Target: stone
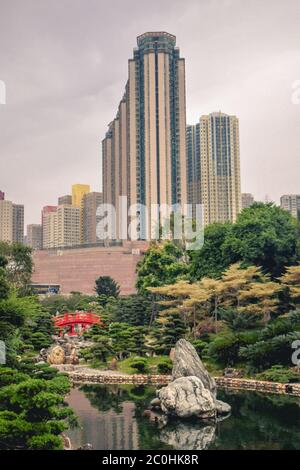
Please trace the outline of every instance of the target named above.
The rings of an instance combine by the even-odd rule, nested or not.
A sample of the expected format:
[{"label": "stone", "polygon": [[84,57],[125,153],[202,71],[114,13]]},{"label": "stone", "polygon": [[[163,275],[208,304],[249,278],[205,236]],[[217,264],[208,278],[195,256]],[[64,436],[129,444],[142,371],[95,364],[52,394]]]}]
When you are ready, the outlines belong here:
[{"label": "stone", "polygon": [[210,376],[210,375],[204,366],[195,349],[189,342],[184,339],[180,339],[176,344],[175,349],[173,356],[173,363],[172,378],[175,380],[182,377],[191,377],[189,376],[197,377],[200,379],[204,387],[210,391],[216,397],[216,384],[214,378]]},{"label": "stone", "polygon": [[159,398],[153,398],[155,399],[151,400],[150,405],[152,408],[160,408],[161,406],[161,402]]},{"label": "stone", "polygon": [[158,391],[158,397],[161,402],[161,409],[166,415],[182,418],[186,418],[195,417],[205,419],[211,419],[216,417],[216,407],[215,398],[211,391],[205,387],[200,378],[195,376],[191,376],[187,377],[181,377],[173,381],[167,386]]},{"label": "stone", "polygon": [[50,349],[48,353],[47,360],[49,364],[64,364],[65,360],[65,352],[63,348],[60,346],[56,345],[51,348]]},{"label": "stone", "polygon": [[118,363],[116,358],[113,358],[110,362],[108,367],[110,371],[111,370],[117,370],[118,366]]},{"label": "stone", "polygon": [[226,415],[230,414],[231,410],[231,406],[228,404],[220,400],[216,400],[215,402],[216,406],[216,410],[218,415]]}]

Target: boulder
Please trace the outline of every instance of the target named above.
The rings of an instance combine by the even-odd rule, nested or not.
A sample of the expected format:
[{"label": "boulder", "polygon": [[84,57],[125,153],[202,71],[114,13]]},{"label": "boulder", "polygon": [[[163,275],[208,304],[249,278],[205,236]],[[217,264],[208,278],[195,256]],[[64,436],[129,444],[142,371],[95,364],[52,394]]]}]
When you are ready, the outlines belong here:
[{"label": "boulder", "polygon": [[172,378],[175,380],[182,377],[191,377],[189,376],[197,377],[200,379],[204,387],[204,388],[208,389],[215,397],[217,390],[215,380],[210,375],[204,366],[195,349],[189,342],[184,339],[180,339],[176,344],[175,349],[173,355],[173,363]]},{"label": "boulder", "polygon": [[55,365],[64,364],[65,360],[65,353],[64,349],[60,346],[59,345],[55,345],[49,350],[47,358],[48,363],[51,364]]},{"label": "boulder", "polygon": [[205,387],[201,379],[195,376],[177,378],[167,386],[158,391],[158,397],[160,401],[161,410],[167,415],[182,418],[186,418],[195,417],[205,419],[211,419],[216,417],[216,401],[214,396],[210,390]]},{"label": "boulder", "polygon": [[218,415],[228,415],[231,411],[231,406],[228,404],[220,400],[216,400],[215,402],[216,406],[216,410]]}]

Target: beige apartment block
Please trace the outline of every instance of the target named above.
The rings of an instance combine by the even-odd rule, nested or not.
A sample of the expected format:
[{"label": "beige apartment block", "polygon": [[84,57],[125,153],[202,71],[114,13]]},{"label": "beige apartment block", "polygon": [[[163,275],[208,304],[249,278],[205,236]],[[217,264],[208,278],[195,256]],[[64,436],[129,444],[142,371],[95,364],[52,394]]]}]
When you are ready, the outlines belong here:
[{"label": "beige apartment block", "polygon": [[97,210],[99,206],[103,203],[103,194],[99,192],[91,192],[83,196],[82,204],[83,220],[83,242],[85,245],[90,244],[95,244],[98,242],[96,233],[97,225],[100,219],[97,215]]},{"label": "beige apartment block", "polygon": [[0,241],[8,242],[12,242],[13,240],[13,205],[11,201],[4,200],[0,200]]},{"label": "beige apartment block", "polygon": [[290,212],[293,217],[298,218],[300,219],[300,194],[291,194],[287,195],[283,195],[280,200],[280,202],[281,208]]},{"label": "beige apartment block", "polygon": [[[179,50],[176,46],[176,37],[166,32],[147,32],[137,38],[137,47],[128,63],[128,80],[115,119],[110,123],[102,145],[103,159],[103,193],[104,203],[109,203],[115,206],[118,218],[119,212],[118,202],[120,196],[128,196],[128,205],[141,204],[146,206],[151,216],[151,204],[187,204],[186,143],[186,102],[185,79],[185,60],[180,57]],[[149,238],[149,227],[141,226],[142,238]]]},{"label": "beige apartment block", "polygon": [[31,225],[27,225],[27,245],[31,247],[34,250],[38,250],[42,249],[42,225],[38,224],[29,224]]},{"label": "beige apartment block", "polygon": [[252,206],[254,203],[255,202],[254,197],[251,193],[242,193],[241,197],[242,203],[242,209],[248,208]]},{"label": "beige apartment block", "polygon": [[200,117],[200,122],[194,126],[187,126],[187,150],[188,172],[189,202],[195,204],[203,204],[204,220],[205,225],[217,222],[235,222],[238,214],[241,210],[240,152],[239,139],[239,122],[237,117],[218,112]]}]

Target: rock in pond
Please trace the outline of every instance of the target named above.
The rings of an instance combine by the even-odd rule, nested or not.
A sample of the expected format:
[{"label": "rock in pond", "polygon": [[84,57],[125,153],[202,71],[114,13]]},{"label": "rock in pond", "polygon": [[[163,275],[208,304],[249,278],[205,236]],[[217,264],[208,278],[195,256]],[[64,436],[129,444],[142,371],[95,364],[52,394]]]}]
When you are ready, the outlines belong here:
[{"label": "rock in pond", "polygon": [[160,401],[161,410],[167,415],[182,418],[186,418],[195,417],[203,419],[211,419],[216,417],[216,401],[214,395],[207,389],[199,378],[195,376],[177,378],[167,386],[158,391],[158,397]]},{"label": "rock in pond", "polygon": [[217,387],[214,378],[210,376],[197,353],[196,349],[189,342],[184,339],[180,339],[176,344],[173,354],[173,363],[172,378],[175,380],[181,377],[189,377],[191,376],[198,377],[201,381],[204,387],[210,391],[215,397],[216,395]]}]

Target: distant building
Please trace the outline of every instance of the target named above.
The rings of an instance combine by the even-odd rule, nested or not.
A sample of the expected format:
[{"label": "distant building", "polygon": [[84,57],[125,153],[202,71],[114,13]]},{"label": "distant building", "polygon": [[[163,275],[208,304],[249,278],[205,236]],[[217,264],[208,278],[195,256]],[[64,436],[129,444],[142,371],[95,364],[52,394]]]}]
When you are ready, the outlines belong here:
[{"label": "distant building", "polygon": [[13,205],[11,201],[1,200],[0,201],[0,241],[8,242],[12,242],[13,240]]},{"label": "distant building", "polygon": [[300,195],[295,195],[289,194],[291,195],[283,195],[280,200],[280,204],[282,209],[286,210],[291,213],[293,217],[298,218],[300,219]]},{"label": "distant building", "polygon": [[38,224],[29,224],[31,225],[27,225],[27,231],[26,244],[35,250],[39,250],[42,249],[42,225]]},{"label": "distant building", "polygon": [[99,221],[101,217],[97,217],[97,209],[103,202],[103,194],[98,192],[91,192],[83,196],[82,204],[83,224],[83,244],[93,244],[97,243],[96,228]]},{"label": "distant building", "polygon": [[1,191],[0,192],[0,201],[3,200],[5,200],[5,193]]},{"label": "distant building", "polygon": [[43,232],[43,248],[46,249],[77,246],[80,245],[80,207],[69,205],[59,205],[55,211],[51,211],[44,215]]},{"label": "distant building", "polygon": [[254,197],[251,193],[242,193],[241,198],[242,196],[242,209],[248,208],[252,206],[254,202],[255,202]]},{"label": "distant building", "polygon": [[72,195],[66,195],[59,197],[58,200],[58,205],[72,205]]},{"label": "distant building", "polygon": [[[41,213],[42,231],[42,240],[43,248],[47,248],[49,243],[49,235],[49,227],[50,219],[45,220],[49,213],[56,213],[57,209],[57,206],[53,206],[47,205],[49,206],[44,206]],[[44,241],[44,234],[46,238]]]},{"label": "distant building", "polygon": [[90,192],[90,186],[85,184],[74,184],[72,187],[72,204],[75,206],[81,207],[82,199],[84,195]]},{"label": "distant building", "polygon": [[24,206],[22,205],[14,204],[13,202],[2,199],[0,201],[0,240],[3,241],[12,243],[13,242],[24,243]]},{"label": "distant building", "polygon": [[24,205],[17,204],[13,204],[13,242],[22,243],[23,245],[24,241]]},{"label": "distant building", "polygon": [[239,141],[239,122],[237,116],[230,116],[220,112],[200,116],[200,122],[193,126],[187,126],[187,164],[188,198],[190,204],[202,204],[204,211],[204,221],[205,225],[217,222],[235,222],[238,214],[241,210],[240,154]]}]

